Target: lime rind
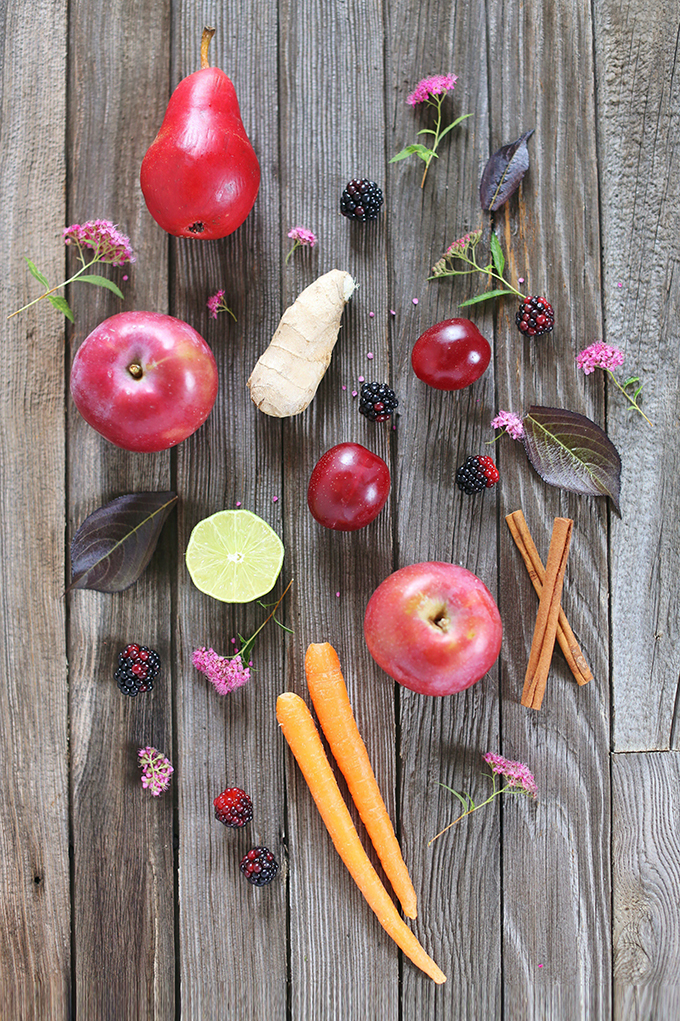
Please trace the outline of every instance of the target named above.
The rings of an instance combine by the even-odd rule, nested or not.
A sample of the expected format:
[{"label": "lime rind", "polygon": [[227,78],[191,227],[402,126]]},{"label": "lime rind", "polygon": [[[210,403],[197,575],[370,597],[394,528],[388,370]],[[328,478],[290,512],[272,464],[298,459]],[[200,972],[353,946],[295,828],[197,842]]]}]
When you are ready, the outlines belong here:
[{"label": "lime rind", "polygon": [[284,554],[283,543],[274,530],[261,518],[248,510],[222,510],[199,522],[192,531],[185,555],[187,568],[194,584],[199,590],[223,602],[234,603],[250,602],[268,593],[273,587],[281,570]]}]

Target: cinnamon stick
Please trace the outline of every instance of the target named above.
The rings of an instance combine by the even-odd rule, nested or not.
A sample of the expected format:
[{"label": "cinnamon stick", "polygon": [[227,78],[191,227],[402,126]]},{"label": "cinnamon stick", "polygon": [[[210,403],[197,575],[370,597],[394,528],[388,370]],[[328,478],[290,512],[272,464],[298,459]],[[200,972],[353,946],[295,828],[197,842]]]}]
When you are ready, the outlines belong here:
[{"label": "cinnamon stick", "polygon": [[541,708],[556,637],[561,596],[571,537],[573,520],[564,518],[555,518],[546,566],[543,588],[540,599],[521,701],[522,705],[537,710]]},{"label": "cinnamon stick", "polygon": [[[508,527],[527,568],[531,581],[540,600],[545,576],[545,569],[532,538],[522,510],[518,510],[505,517]],[[558,618],[557,639],[566,661],[575,679],[580,686],[587,684],[594,677],[578,643],[564,611],[560,605]]]}]

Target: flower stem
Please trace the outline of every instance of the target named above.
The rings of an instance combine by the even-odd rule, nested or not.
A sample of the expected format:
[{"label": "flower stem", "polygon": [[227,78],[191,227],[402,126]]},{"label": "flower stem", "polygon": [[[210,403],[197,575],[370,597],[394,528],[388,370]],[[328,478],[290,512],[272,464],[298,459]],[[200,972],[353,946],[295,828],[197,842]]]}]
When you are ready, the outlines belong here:
[{"label": "flower stem", "polygon": [[479,266],[474,255],[472,260],[466,256],[462,257],[480,273],[489,275],[500,282],[505,287],[515,293],[518,297],[523,298],[524,296],[521,292],[492,269]]},{"label": "flower stem", "polygon": [[301,246],[301,242],[298,240],[296,240],[293,245],[290,249],[284,261],[284,265],[288,263],[293,254],[297,248]]},{"label": "flower stem", "polygon": [[242,663],[246,664],[253,646],[257,637],[265,626],[274,616],[280,605],[293,583],[293,579],[291,579],[283,592],[275,604],[269,615],[265,619],[258,629],[254,633],[244,644],[242,648],[237,653],[241,658]]},{"label": "flower stem", "polygon": [[[487,805],[495,798],[501,794],[511,791],[518,792],[518,787],[513,789],[512,785],[508,784],[504,787],[499,789],[494,789],[492,794],[483,802],[466,811],[449,824],[427,843],[429,846],[442,835],[464,818],[472,814],[481,808]],[[494,788],[495,788],[495,777],[494,779]]]},{"label": "flower stem", "polygon": [[610,369],[606,369],[615,384],[634,409],[639,412],[642,417],[647,421],[649,425],[653,427],[653,424],[642,410],[635,399],[629,395],[624,387],[619,382]]},{"label": "flower stem", "polygon": [[442,101],[446,94],[444,93],[439,97],[435,97],[435,102],[431,105],[436,105],[437,111],[435,130],[435,137],[432,146],[432,152],[426,162],[420,188],[424,187],[425,181],[429,167],[438,146],[440,139],[442,108]]},{"label": "flower stem", "polygon": [[55,292],[73,282],[87,269],[88,269],[98,261],[98,255],[88,263],[83,263],[81,267],[72,277],[61,283],[49,289],[38,297],[6,317],[9,319],[24,311]]}]

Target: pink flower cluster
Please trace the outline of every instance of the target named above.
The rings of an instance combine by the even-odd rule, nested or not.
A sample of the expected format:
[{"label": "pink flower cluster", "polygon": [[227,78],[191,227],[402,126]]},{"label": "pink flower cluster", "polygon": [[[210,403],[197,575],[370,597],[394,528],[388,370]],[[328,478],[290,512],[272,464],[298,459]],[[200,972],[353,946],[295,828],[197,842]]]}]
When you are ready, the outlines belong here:
[{"label": "pink flower cluster", "polygon": [[596,368],[602,368],[609,371],[623,364],[624,357],[623,353],[601,341],[597,341],[577,354],[577,365],[587,374],[593,373]]},{"label": "pink flower cluster", "polygon": [[289,231],[287,236],[302,246],[308,246],[313,248],[317,242],[317,237],[313,232],[301,226],[296,226]]},{"label": "pink flower cluster", "polygon": [[480,239],[482,234],[482,229],[468,234],[453,242],[445,252],[444,258],[461,254],[465,252],[469,246],[476,246]]},{"label": "pink flower cluster", "polygon": [[143,771],[141,779],[142,787],[149,789],[154,796],[158,796],[169,787],[171,775],[174,771],[170,761],[153,747],[148,746],[138,751],[139,764]]},{"label": "pink flower cluster", "polygon": [[521,440],[524,435],[524,428],[522,420],[519,416],[513,413],[501,410],[491,423],[492,429],[503,429],[510,435],[512,439]]},{"label": "pink flower cluster", "polygon": [[507,779],[510,786],[518,787],[531,796],[536,797],[538,792],[537,784],[533,776],[525,764],[507,759],[499,755],[488,752],[482,758],[490,765],[494,774],[502,775]]},{"label": "pink flower cluster", "polygon": [[408,96],[406,102],[413,107],[427,101],[431,95],[439,95],[453,89],[458,79],[456,75],[452,74],[445,75],[435,75],[421,80],[417,85],[414,91]]},{"label": "pink flower cluster", "polygon": [[225,290],[217,290],[219,291],[208,299],[207,304],[211,316],[216,320],[218,316],[218,312],[225,296]]},{"label": "pink flower cluster", "polygon": [[243,686],[250,678],[250,665],[244,666],[240,654],[230,657],[221,656],[211,648],[207,649],[202,647],[194,651],[192,659],[195,668],[206,675],[220,695],[226,695],[237,688]]},{"label": "pink flower cluster", "polygon": [[127,262],[134,263],[136,259],[129,238],[120,232],[112,222],[105,220],[94,220],[79,224],[74,224],[64,229],[62,235],[65,245],[75,242],[81,249],[85,247],[94,250],[96,261],[121,266]]}]

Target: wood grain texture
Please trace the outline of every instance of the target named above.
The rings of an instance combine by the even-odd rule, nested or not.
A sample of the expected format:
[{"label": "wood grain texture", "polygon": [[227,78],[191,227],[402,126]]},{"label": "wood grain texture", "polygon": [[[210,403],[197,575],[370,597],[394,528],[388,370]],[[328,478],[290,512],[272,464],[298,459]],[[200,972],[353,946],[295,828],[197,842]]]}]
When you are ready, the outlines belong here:
[{"label": "wood grain texture", "polygon": [[613,3],[606,0],[595,5],[598,79],[598,132],[601,173],[604,339],[626,353],[619,377],[639,376],[643,384],[643,405],[655,428],[627,408],[618,390],[609,387],[607,406],[608,428],[622,455],[622,520],[612,520],[612,572],[618,583],[612,587],[612,638],[614,693],[614,748],[621,751],[679,748],[680,606],[677,581],[680,450],[676,437],[680,415],[680,363],[678,359],[680,296],[675,239],[680,228],[680,155],[677,138],[679,104],[677,27],[678,12],[676,3]]},{"label": "wood grain texture", "polygon": [[[77,590],[69,598],[69,630],[73,871],[73,941],[75,956],[75,1009],[79,1018],[102,1019],[117,1016],[166,1019],[174,1016],[173,793],[156,798],[141,788],[136,750],[150,744],[174,759],[171,706],[174,667],[170,587],[174,578],[173,517],[166,527],[149,568],[131,589],[112,595]],[[167,239],[146,212],[137,179],[141,160],[160,123],[168,91],[169,45],[169,11],[166,4],[146,5],[128,1],[114,5],[79,3],[71,6],[68,127],[68,222],[97,218],[113,219],[132,239],[138,262],[118,270],[104,269],[125,291],[123,303],[105,290],[73,285],[71,299],[77,321],[71,333],[72,353],[99,321],[124,308],[167,312]],[[70,536],[90,511],[125,492],[171,489],[170,454],[129,454],[108,443],[81,419],[69,399],[69,464],[68,523]],[[121,695],[114,680],[118,654],[129,641],[138,641],[159,651],[163,669],[152,693],[132,699]]]},{"label": "wood grain texture", "polygon": [[[64,258],[60,237],[64,215],[65,150],[66,3],[43,0],[29,7],[8,1],[0,8],[0,188],[5,236],[5,268],[0,285],[0,312],[3,322],[3,384],[0,396],[0,564],[2,677],[0,691],[0,1017],[55,1020],[68,1015],[70,992],[70,949],[68,755],[63,529],[65,445],[63,396],[64,320],[45,302],[5,323],[5,316],[42,292],[40,284],[29,275],[23,257],[30,256],[53,284],[63,278]],[[43,23],[50,24],[50,36],[40,32]]]},{"label": "wood grain texture", "polygon": [[[558,0],[553,4],[256,0],[252,3],[39,0],[33,7],[0,0],[0,188],[8,246],[1,304],[7,313],[38,291],[22,260],[29,255],[54,282],[73,261],[60,242],[64,224],[108,217],[132,238],[135,266],[102,270],[124,288],[125,300],[85,285],[70,288],[75,327],[40,305],[4,327],[5,383],[0,396],[0,1017],[11,1019],[203,1019],[297,1021],[519,1021],[672,1018],[679,1014],[677,896],[680,647],[676,525],[680,501],[678,313],[677,8],[668,0]],[[342,866],[275,722],[275,697],[286,688],[307,697],[303,659],[311,641],[330,641],[339,653],[351,701],[418,894],[418,918],[409,925],[449,979],[437,988],[395,949]],[[131,455],[108,444],[80,419],[67,392],[71,358],[91,329],[116,310],[166,310],[195,326],[214,351],[221,383],[217,404],[201,431],[170,453]],[[254,211],[236,233],[216,243],[168,238],[147,213],[137,177],[175,84],[198,67],[200,35],[205,24],[216,26],[209,59],[232,77],[263,176]],[[366,603],[379,582],[399,566],[432,559],[460,563],[482,578],[498,601],[505,631],[499,662],[479,684],[455,697],[433,699],[397,687],[371,660],[361,633]],[[233,636],[251,634],[267,615],[263,605],[223,606],[193,588],[183,560],[193,524],[217,510],[239,505],[261,515],[283,537],[287,557],[268,604],[294,579],[279,615],[292,635],[270,623],[255,645],[251,682],[224,699],[191,664],[195,647],[231,653]],[[345,311],[332,362],[309,409],[293,420],[270,419],[253,406],[245,382],[285,309],[316,276],[335,267],[351,272],[359,286]],[[622,518],[604,501],[546,487],[507,435],[491,448],[491,419],[501,408],[520,413],[532,403],[572,408],[605,427],[623,459]],[[148,568],[134,588],[115,596],[77,590],[64,599],[67,542],[86,515],[115,496],[145,489],[176,489],[180,499]],[[540,713],[519,705],[539,601],[503,518],[520,506],[544,561],[555,516],[575,521],[562,602],[594,677],[580,689],[556,649]],[[393,482],[388,504],[373,524],[355,533],[332,532],[314,522],[305,503],[309,476],[322,452],[344,440],[358,441],[387,459]],[[499,235],[511,281],[552,301],[557,327],[538,342],[519,337],[513,300],[457,308],[488,285],[481,277],[427,282],[432,265],[455,239],[478,227]],[[474,386],[452,394],[432,390],[413,375],[410,350],[424,328],[455,315],[469,316],[493,345],[493,364]],[[445,138],[421,191],[421,161],[388,162],[430,122],[428,111],[404,102],[421,78],[448,71],[460,76],[444,116],[473,115]],[[427,844],[459,811],[447,785],[483,801],[490,785],[481,755],[490,750],[526,762],[537,778],[538,801],[504,797]],[[517,194],[494,216],[479,212],[478,183],[489,154],[531,128],[530,167]],[[576,352],[599,336],[625,351],[624,374],[641,375],[650,429],[599,371],[587,377],[575,367]],[[126,700],[113,681],[118,651],[133,638],[159,649],[164,670],[151,695]],[[339,215],[339,193],[357,175],[382,185],[386,204],[376,224],[352,224]],[[358,414],[356,396],[362,377],[392,384],[401,404],[392,424],[371,424]],[[491,452],[502,474],[499,485],[474,498],[459,493],[452,479],[465,456]],[[170,793],[155,799],[140,787],[136,750],[150,743],[169,755],[175,767]],[[252,794],[256,817],[242,832],[216,822],[211,801],[228,785],[242,786]],[[255,843],[270,846],[282,864],[278,881],[260,890],[242,880],[238,861]],[[313,229],[319,242],[286,260],[290,227]],[[236,317],[209,318],[206,299],[222,287]],[[351,803],[361,838],[380,875],[381,868]]]},{"label": "wood grain texture", "polygon": [[680,1010],[680,989],[677,982],[680,969],[680,930],[678,926],[677,891],[680,878],[680,783],[680,757],[677,753],[615,754],[612,758],[612,868],[614,979],[614,1017],[623,1021],[677,1017]]},{"label": "wood grain texture", "polygon": [[[405,99],[421,79],[435,73],[457,73],[459,80],[445,107],[446,122],[466,112],[474,115],[447,136],[421,190],[422,164],[416,159],[389,166],[387,221],[391,285],[390,306],[396,311],[391,330],[394,387],[403,403],[393,440],[395,567],[431,560],[459,563],[476,574],[497,595],[497,492],[492,489],[473,501],[454,486],[455,469],[470,455],[483,452],[494,410],[494,372],[492,366],[474,386],[457,392],[434,391],[413,375],[410,352],[419,335],[432,324],[459,315],[457,304],[477,291],[478,281],[426,282],[432,266],[448,245],[479,223],[478,184],[488,139],[487,12],[483,5],[423,3],[416,12],[408,3],[389,4],[386,80],[387,116],[390,127],[388,158],[416,139],[416,133],[433,122],[425,107],[410,108]],[[502,991],[500,932],[501,907],[499,814],[493,808],[462,822],[428,848],[427,841],[458,814],[458,801],[438,783],[469,792],[477,801],[484,788],[482,752],[499,747],[498,668],[494,667],[476,687],[452,697],[434,698],[399,690],[401,831],[404,850],[418,889],[420,938],[447,976],[447,984],[436,989],[407,967],[403,973],[403,1017],[412,1019],[462,1016],[481,1019],[500,1016]],[[492,339],[492,310],[482,305],[473,318],[483,335]]]},{"label": "wood grain texture", "polygon": [[[218,365],[220,388],[215,407],[205,426],[177,451],[177,489],[180,494],[177,590],[177,750],[183,773],[178,789],[179,861],[179,948],[182,1015],[197,1018],[286,1018],[287,935],[285,799],[282,752],[276,741],[275,700],[284,684],[283,632],[270,623],[253,650],[254,672],[250,683],[227,697],[220,697],[191,664],[192,650],[205,645],[226,656],[233,653],[231,637],[251,635],[267,615],[260,603],[228,607],[197,591],[182,561],[191,530],[199,520],[219,510],[241,506],[260,515],[283,537],[280,424],[256,412],[245,383],[279,316],[279,198],[276,177],[278,114],[276,73],[276,8],[263,2],[244,7],[234,2],[225,5],[180,3],[174,6],[172,85],[198,67],[200,37],[204,24],[216,27],[209,60],[232,77],[240,103],[243,122],[262,167],[262,184],[253,210],[238,232],[215,242],[172,240],[172,312],[192,323],[211,345]],[[254,803],[254,820],[243,830],[229,830],[214,819],[212,800],[229,785],[248,790]],[[248,885],[238,870],[241,857],[254,845],[267,845],[281,864],[283,880],[262,889]],[[216,322],[209,317],[206,299],[222,287],[238,321],[223,313]],[[280,594],[291,576],[288,558],[271,600]],[[288,596],[280,619],[290,614]]]},{"label": "wood grain texture", "polygon": [[[283,439],[286,539],[294,575],[293,620],[285,685],[309,700],[304,680],[304,654],[308,643],[330,641],[339,654],[354,711],[391,816],[395,818],[395,728],[392,686],[381,679],[364,646],[361,629],[362,614],[377,578],[389,573],[391,563],[390,502],[373,523],[358,532],[330,532],[312,518],[306,506],[307,484],[316,461],[328,448],[345,441],[359,442],[389,461],[390,429],[377,427],[358,414],[356,393],[361,379],[389,380],[387,259],[384,216],[369,224],[352,223],[339,214],[340,194],[350,179],[358,177],[384,182],[385,132],[382,7],[355,0],[335,7],[308,1],[279,4],[280,164],[283,232],[300,223],[319,235],[318,249],[296,253],[281,278],[282,304],[287,304],[318,274],[334,268],[348,271],[359,285],[344,313],[340,335],[329,368],[308,411],[283,424]],[[294,1018],[349,1019],[398,1013],[399,952],[371,913],[333,847],[295,762],[286,756],[291,869],[289,874],[291,1011]],[[372,863],[383,873],[342,781],[341,786]]]},{"label": "wood grain texture", "polygon": [[[539,800],[535,807],[514,799],[503,804],[503,946],[504,1014],[507,1019],[607,1017],[610,1010],[611,954],[609,887],[609,851],[607,527],[608,509],[603,499],[577,497],[544,485],[526,462],[521,446],[504,437],[496,446],[502,478],[500,514],[522,508],[541,555],[546,556],[553,518],[573,518],[574,530],[562,600],[596,678],[584,689],[575,686],[560,652],[555,653],[541,712],[531,712],[518,704],[538,603],[506,528],[501,529],[499,551],[500,607],[506,630],[501,665],[503,755],[528,763],[538,782]],[[590,3],[549,5],[501,5],[489,9],[490,97],[490,152],[535,127],[529,146],[531,166],[516,196],[495,217],[513,281],[523,277],[526,293],[545,294],[556,309],[555,331],[538,341],[519,339],[514,323],[515,301],[500,304],[496,312],[497,407],[520,412],[532,403],[570,408],[602,423],[603,396],[598,379],[581,388],[574,362],[580,339],[600,333],[600,302],[597,162],[594,101],[595,77]]]}]

